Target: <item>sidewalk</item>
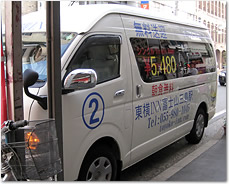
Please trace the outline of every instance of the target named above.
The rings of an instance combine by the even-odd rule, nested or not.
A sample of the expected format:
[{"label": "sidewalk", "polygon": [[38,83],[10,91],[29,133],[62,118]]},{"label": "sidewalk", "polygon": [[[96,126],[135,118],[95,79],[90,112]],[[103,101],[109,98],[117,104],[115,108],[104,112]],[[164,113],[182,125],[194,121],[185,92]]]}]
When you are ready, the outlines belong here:
[{"label": "sidewalk", "polygon": [[221,140],[218,141],[215,145],[210,148],[205,152],[195,159],[190,163],[182,169],[168,179],[166,180],[169,181],[226,181],[227,179],[227,168],[226,147],[226,136],[224,135]]},{"label": "sidewalk", "polygon": [[226,136],[223,129],[224,121],[224,117],[220,117],[219,119],[215,118],[213,121],[216,123],[211,122],[209,126],[213,126],[212,127],[214,131],[209,134],[212,138],[196,150],[172,166],[152,179],[151,181],[190,181],[188,182],[195,181],[206,181],[217,182],[227,181],[227,163]]}]

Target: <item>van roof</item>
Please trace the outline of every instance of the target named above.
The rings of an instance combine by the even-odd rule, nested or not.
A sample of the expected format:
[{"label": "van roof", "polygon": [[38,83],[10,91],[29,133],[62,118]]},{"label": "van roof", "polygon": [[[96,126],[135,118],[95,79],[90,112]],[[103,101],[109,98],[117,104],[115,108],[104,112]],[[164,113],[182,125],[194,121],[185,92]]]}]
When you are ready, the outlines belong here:
[{"label": "van roof", "polygon": [[[165,14],[151,11],[129,6],[123,5],[108,5],[103,4],[99,5],[83,5],[61,8],[60,14],[61,24],[61,32],[74,32],[81,33],[88,32],[100,19],[109,14],[113,13],[131,15],[135,16],[142,17],[170,22],[178,24],[207,29],[205,26],[196,22],[188,22],[184,20],[181,20],[175,16],[172,17]],[[39,11],[35,12],[22,16],[22,32],[46,32],[46,18],[45,11]]]}]

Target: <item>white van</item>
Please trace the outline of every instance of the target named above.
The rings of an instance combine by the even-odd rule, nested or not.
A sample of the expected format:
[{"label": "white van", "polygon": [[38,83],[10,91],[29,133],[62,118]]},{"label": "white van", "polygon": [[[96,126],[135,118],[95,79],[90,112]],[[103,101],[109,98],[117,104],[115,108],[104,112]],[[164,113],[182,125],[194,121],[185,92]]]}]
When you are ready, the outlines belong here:
[{"label": "white van", "polygon": [[[68,181],[77,180],[115,180],[119,172],[127,168],[168,145],[185,136],[188,142],[196,144],[201,140],[205,128],[215,113],[217,84],[216,61],[212,41],[207,29],[198,25],[181,22],[152,15],[146,10],[118,5],[87,5],[61,12],[61,68],[63,93],[62,98],[64,165],[64,180]],[[30,93],[39,96],[47,96],[47,89],[45,16],[38,13],[33,13],[23,17],[23,70],[30,68],[39,73],[39,79],[36,84],[29,88]],[[35,120],[48,118],[48,111],[37,102],[30,98],[24,96],[25,119]]]}]

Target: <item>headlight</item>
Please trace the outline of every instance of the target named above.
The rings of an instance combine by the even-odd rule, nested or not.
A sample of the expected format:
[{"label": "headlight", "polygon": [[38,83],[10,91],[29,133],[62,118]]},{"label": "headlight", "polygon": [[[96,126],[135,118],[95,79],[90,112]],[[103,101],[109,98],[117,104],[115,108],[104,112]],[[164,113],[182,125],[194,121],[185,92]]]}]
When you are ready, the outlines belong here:
[{"label": "headlight", "polygon": [[224,72],[220,72],[220,76],[224,76],[225,77],[226,76]]}]

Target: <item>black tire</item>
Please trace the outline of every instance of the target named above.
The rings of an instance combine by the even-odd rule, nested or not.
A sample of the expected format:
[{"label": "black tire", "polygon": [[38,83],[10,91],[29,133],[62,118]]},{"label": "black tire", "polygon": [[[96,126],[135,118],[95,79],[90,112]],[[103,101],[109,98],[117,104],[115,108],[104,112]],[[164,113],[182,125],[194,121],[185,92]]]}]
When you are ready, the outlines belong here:
[{"label": "black tire", "polygon": [[197,113],[194,120],[194,124],[192,129],[190,133],[185,137],[187,141],[191,144],[198,144],[201,140],[203,136],[205,126],[207,123],[207,116],[204,110],[203,109],[199,109],[197,112]]},{"label": "black tire", "polygon": [[117,166],[117,160],[109,147],[105,146],[98,146],[93,149],[89,150],[89,151],[86,156],[81,167],[78,179],[80,181],[112,181],[116,180],[118,167]]},{"label": "black tire", "polygon": [[226,84],[222,82],[221,83],[220,81],[220,85],[223,86]]}]

